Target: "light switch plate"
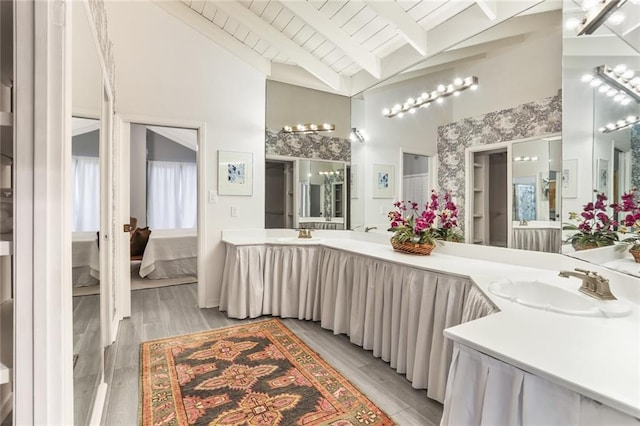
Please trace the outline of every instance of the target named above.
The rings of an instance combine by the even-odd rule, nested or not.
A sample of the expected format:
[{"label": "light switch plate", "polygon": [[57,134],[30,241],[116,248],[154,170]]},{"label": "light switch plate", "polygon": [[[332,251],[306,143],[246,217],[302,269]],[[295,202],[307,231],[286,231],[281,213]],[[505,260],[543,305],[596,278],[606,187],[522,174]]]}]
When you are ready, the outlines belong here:
[{"label": "light switch plate", "polygon": [[213,190],[209,190],[208,193],[208,202],[211,203],[216,203],[218,202],[218,198],[217,191]]},{"label": "light switch plate", "polygon": [[231,206],[231,217],[238,217],[238,210],[236,206]]}]

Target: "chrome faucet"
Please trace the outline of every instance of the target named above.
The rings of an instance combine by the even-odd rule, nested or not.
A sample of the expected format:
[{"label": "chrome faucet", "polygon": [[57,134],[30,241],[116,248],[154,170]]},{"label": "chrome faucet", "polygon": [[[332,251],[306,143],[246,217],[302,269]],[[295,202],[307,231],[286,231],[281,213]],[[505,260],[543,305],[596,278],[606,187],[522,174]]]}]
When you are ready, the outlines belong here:
[{"label": "chrome faucet", "polygon": [[365,227],[365,232],[368,232],[372,230],[376,229],[378,228],[374,226],[372,227]]},{"label": "chrome faucet", "polygon": [[572,276],[578,278],[582,279],[582,284],[578,291],[595,298],[599,300],[616,300],[616,297],[611,293],[609,285],[609,280],[603,277],[596,272],[575,268],[576,272],[570,271],[560,271],[559,274],[560,277],[568,278]]},{"label": "chrome faucet", "polygon": [[310,229],[300,229],[299,228],[298,233],[299,231],[298,238],[304,239],[308,239],[312,238],[311,231]]}]

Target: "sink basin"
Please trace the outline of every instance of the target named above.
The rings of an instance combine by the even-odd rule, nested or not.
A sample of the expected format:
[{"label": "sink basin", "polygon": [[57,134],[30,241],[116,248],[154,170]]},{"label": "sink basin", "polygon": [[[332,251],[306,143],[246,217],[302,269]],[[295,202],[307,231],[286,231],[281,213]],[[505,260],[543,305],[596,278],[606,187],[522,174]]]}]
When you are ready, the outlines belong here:
[{"label": "sink basin", "polygon": [[322,238],[317,238],[315,237],[309,238],[287,237],[282,238],[277,238],[271,241],[272,243],[281,244],[317,244],[323,240]]},{"label": "sink basin", "polygon": [[611,301],[599,301],[579,293],[570,291],[541,281],[517,281],[504,280],[489,284],[489,291],[495,295],[521,305],[537,309],[571,315],[598,317],[622,317],[630,314],[632,310],[631,305],[622,301],[615,300]]}]

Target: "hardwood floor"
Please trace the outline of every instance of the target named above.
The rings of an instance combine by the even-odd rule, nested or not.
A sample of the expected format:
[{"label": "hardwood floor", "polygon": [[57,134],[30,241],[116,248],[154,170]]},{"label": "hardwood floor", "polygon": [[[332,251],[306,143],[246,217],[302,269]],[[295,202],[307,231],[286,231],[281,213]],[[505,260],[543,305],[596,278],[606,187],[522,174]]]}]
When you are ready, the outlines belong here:
[{"label": "hardwood floor", "polygon": [[[139,344],[144,341],[237,324],[243,321],[226,318],[226,314],[216,309],[198,309],[196,284],[176,286],[136,291],[132,292],[132,317],[121,322],[117,340],[108,350],[107,361],[107,380],[110,384],[102,424],[107,425],[135,425],[138,421]],[[442,414],[442,404],[427,398],[425,390],[415,390],[404,376],[397,373],[384,361],[373,357],[371,353],[349,342],[348,337],[341,335],[335,336],[331,331],[322,329],[318,323],[293,319],[286,319],[282,321],[311,348],[348,379],[400,425],[438,425]]]},{"label": "hardwood floor", "polygon": [[73,370],[74,376],[74,424],[79,425],[88,424],[98,384],[101,365],[100,303],[99,295],[73,297],[73,336],[74,344],[73,353],[78,356]]}]

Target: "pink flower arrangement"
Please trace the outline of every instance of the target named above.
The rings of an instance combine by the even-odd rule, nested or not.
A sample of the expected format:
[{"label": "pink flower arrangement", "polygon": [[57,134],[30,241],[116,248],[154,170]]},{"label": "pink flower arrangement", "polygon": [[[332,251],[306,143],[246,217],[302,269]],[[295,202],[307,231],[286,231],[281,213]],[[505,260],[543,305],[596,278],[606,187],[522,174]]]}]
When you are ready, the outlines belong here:
[{"label": "pink flower arrangement", "polygon": [[622,240],[626,242],[634,242],[633,246],[630,250],[640,250],[640,197],[638,193],[638,188],[634,187],[628,192],[624,193],[621,197],[621,202],[612,204],[614,211],[620,215],[620,227],[617,229],[622,233],[630,233],[635,234],[630,237]]},{"label": "pink flower arrangement", "polygon": [[619,224],[607,214],[607,206],[616,210],[618,205],[615,202],[608,206],[607,203],[608,197],[603,193],[596,193],[596,202],[589,202],[583,206],[583,210],[579,215],[575,212],[569,212],[569,219],[578,221],[578,225],[569,224],[564,226],[563,229],[568,230],[578,230],[568,240],[577,250],[612,245],[619,239],[615,230]]},{"label": "pink flower arrangement", "polygon": [[462,237],[458,229],[457,215],[458,211],[449,192],[444,195],[443,209],[438,210],[440,205],[438,195],[432,189],[429,203],[425,205],[423,211],[419,210],[418,203],[411,201],[399,201],[394,204],[395,210],[390,211],[388,216],[392,226],[387,230],[395,233],[393,239],[399,243],[408,242],[416,244],[432,244],[438,239],[450,241],[461,241]]}]

